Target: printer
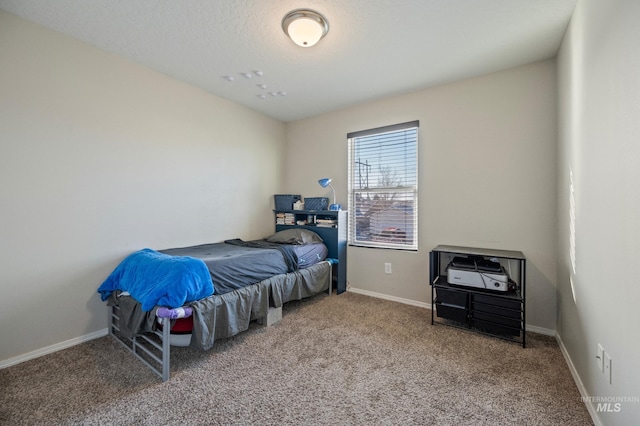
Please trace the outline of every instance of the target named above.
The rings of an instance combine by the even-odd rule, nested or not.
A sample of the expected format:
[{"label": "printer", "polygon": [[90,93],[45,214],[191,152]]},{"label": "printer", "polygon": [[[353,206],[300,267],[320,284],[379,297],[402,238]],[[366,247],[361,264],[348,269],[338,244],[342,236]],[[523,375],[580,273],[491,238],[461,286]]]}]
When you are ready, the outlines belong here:
[{"label": "printer", "polygon": [[499,262],[486,259],[480,256],[471,256],[469,257],[454,257],[447,267],[447,280],[449,284],[453,285],[505,292],[510,290],[510,282],[508,274]]}]

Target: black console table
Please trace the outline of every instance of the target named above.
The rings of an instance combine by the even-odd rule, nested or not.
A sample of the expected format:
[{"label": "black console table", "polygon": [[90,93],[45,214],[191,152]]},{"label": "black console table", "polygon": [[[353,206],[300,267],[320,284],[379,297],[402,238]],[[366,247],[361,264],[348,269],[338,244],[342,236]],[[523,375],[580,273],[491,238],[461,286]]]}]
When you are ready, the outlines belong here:
[{"label": "black console table", "polygon": [[[526,259],[521,251],[513,251],[439,245],[430,252],[430,280],[432,301],[431,324],[439,323],[471,329],[510,340],[520,340],[524,349],[526,340],[526,305],[525,301],[526,279]],[[482,288],[459,284],[452,284],[448,276],[448,267],[454,259],[460,261],[478,259],[490,260],[493,265],[499,264],[509,279],[509,287],[507,291],[496,290],[491,287]]]}]

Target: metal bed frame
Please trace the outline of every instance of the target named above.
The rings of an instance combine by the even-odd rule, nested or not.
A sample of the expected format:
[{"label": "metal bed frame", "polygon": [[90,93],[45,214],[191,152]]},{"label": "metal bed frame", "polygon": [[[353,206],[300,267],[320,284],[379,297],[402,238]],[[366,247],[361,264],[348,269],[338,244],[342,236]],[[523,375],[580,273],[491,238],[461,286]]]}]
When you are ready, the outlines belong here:
[{"label": "metal bed frame", "polygon": [[163,382],[168,381],[170,377],[170,340],[171,318],[160,318],[162,326],[162,331],[156,331],[134,336],[130,338],[121,334],[119,325],[120,321],[119,311],[121,307],[114,305],[111,310],[109,331],[112,336],[119,342],[133,355],[149,368],[153,372],[161,378]]}]

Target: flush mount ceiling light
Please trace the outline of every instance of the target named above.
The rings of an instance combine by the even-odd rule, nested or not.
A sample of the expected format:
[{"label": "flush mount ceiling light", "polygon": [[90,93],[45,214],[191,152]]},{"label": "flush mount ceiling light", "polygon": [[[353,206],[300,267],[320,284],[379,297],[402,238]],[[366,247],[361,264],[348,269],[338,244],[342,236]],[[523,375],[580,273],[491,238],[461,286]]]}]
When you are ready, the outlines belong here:
[{"label": "flush mount ceiling light", "polygon": [[314,45],[329,32],[329,24],[326,18],[321,14],[315,11],[308,9],[297,9],[288,13],[282,20],[282,27],[284,32],[291,38],[293,42],[302,47],[310,47]]}]

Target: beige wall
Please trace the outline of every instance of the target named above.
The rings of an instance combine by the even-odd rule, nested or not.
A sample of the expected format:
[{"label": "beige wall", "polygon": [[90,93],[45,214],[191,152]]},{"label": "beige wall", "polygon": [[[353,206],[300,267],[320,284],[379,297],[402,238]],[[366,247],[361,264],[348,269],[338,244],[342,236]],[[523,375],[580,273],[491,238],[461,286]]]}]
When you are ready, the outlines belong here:
[{"label": "beige wall", "polygon": [[[637,276],[638,256],[640,252],[640,168],[637,163],[640,156],[640,52],[638,45],[640,38],[640,2],[633,0],[579,0],[558,58],[559,114],[559,177],[558,288],[559,308],[558,333],[575,374],[585,394],[594,397],[636,398],[636,402],[621,402],[620,411],[595,413],[598,403],[589,404],[598,421],[608,425],[637,425],[640,418],[640,335],[638,308],[640,293]],[[575,203],[575,274],[572,269],[570,255],[570,211],[569,207],[570,173],[572,173]],[[612,384],[608,382],[597,366],[596,355],[598,342],[612,358]]]},{"label": "beige wall", "polygon": [[[552,60],[374,102],[286,125],[74,40],[0,12],[0,293],[0,365],[7,365],[27,354],[43,353],[105,332],[106,310],[95,289],[125,255],[141,247],[165,248],[234,238],[254,238],[270,232],[273,193],[292,192],[310,196],[330,196],[315,181],[322,177],[333,177],[339,203],[347,205],[346,133],[411,120],[420,120],[420,223],[419,252],[349,248],[349,280],[351,288],[419,304],[429,303],[428,251],[439,243],[522,250],[528,258],[528,323],[542,330],[556,330],[556,280],[558,304],[557,328],[560,341],[583,393],[596,397],[640,397],[640,337],[636,307],[640,294],[633,270],[640,250],[640,229],[637,221],[640,141],[640,59],[638,53],[640,2],[580,0],[558,58],[558,124],[556,132],[555,64]],[[573,174],[576,208],[576,273],[572,274],[569,253],[569,172]],[[597,420],[612,425],[632,424],[640,415],[640,403],[627,402],[619,413],[593,413]],[[600,342],[613,359],[613,384],[608,384],[595,365],[595,347]],[[384,262],[393,263],[393,275],[384,275]]]},{"label": "beige wall", "polygon": [[157,249],[220,241],[226,238],[259,238],[272,231],[272,194],[280,192],[282,156],[285,134],[284,124],[92,47],[0,11],[0,219],[0,361],[5,364],[26,354],[60,347],[103,331],[107,325],[107,312],[95,290],[125,255],[144,246]]},{"label": "beige wall", "polygon": [[[481,77],[385,99],[287,124],[286,171],[286,191],[307,196],[331,196],[315,182],[320,177],[332,177],[339,202],[347,206],[347,133],[406,121],[419,120],[419,252],[409,252],[348,247],[348,280],[352,288],[410,302],[427,303],[431,300],[428,282],[428,251],[439,244],[521,250],[527,258],[527,295],[528,323],[549,332],[556,328],[556,106],[555,61],[549,60]],[[384,262],[392,263],[393,275],[384,274]]]}]

